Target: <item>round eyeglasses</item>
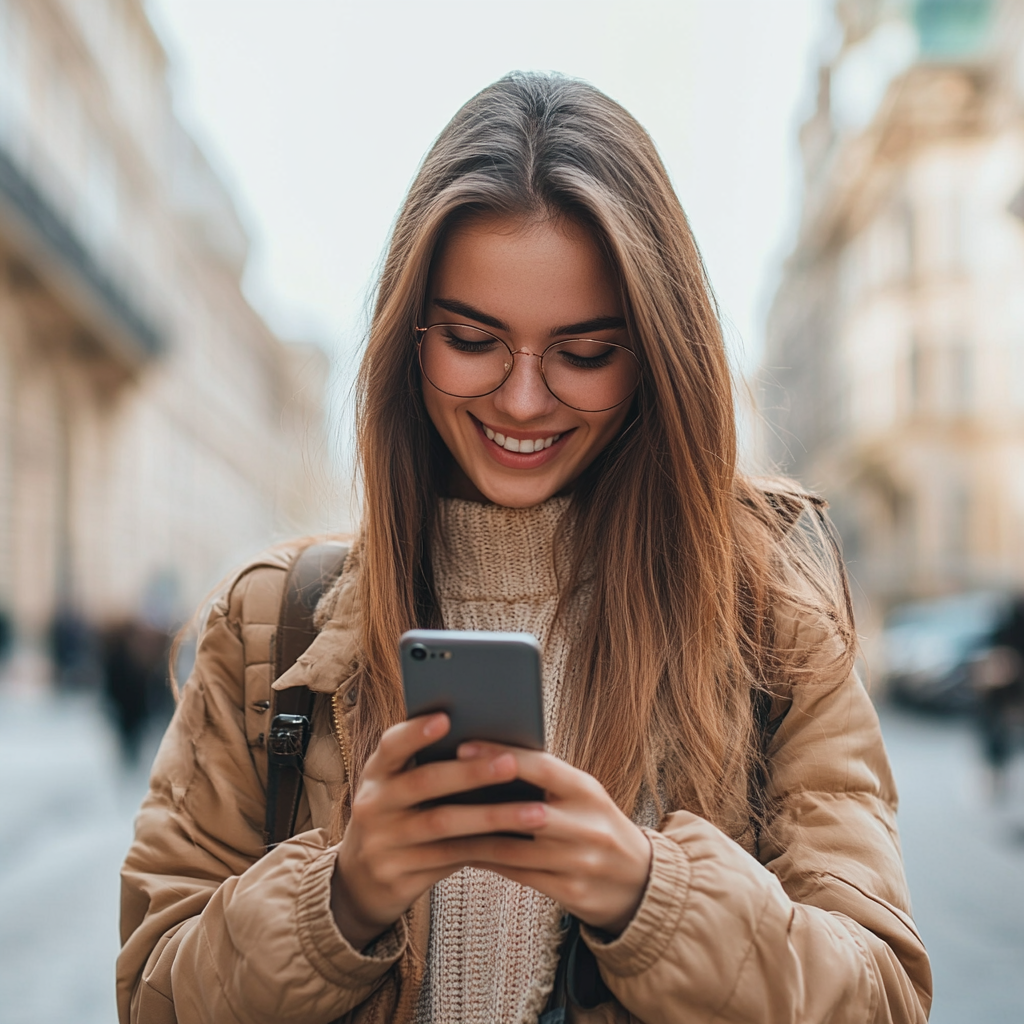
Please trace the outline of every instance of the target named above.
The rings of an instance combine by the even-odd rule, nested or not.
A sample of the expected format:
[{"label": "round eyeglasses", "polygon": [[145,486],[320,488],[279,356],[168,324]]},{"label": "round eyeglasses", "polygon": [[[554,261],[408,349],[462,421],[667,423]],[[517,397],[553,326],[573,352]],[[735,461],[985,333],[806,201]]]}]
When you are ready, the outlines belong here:
[{"label": "round eyeglasses", "polygon": [[436,324],[426,328],[416,327],[420,366],[425,377],[438,390],[453,397],[468,398],[482,397],[500,388],[511,374],[517,356],[539,358],[542,378],[549,392],[563,404],[581,412],[600,412],[612,409],[626,401],[639,385],[641,370],[637,357],[629,348],[613,343],[588,339],[574,339],[552,343],[539,355],[524,349],[514,351],[502,340],[481,329],[462,324]]}]

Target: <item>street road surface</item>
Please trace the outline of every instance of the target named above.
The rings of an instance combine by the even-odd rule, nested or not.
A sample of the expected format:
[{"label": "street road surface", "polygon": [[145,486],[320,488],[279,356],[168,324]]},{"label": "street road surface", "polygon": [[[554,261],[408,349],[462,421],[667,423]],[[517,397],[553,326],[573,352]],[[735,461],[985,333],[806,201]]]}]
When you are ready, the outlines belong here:
[{"label": "street road surface", "polygon": [[[123,769],[111,733],[96,704],[86,697],[33,697],[0,691],[0,991],[0,1024],[115,1024],[113,965],[117,950],[118,869],[131,835],[131,820],[145,788],[145,771]],[[931,1024],[1020,1024],[1024,1019],[1024,758],[1016,765],[1012,798],[1001,809],[990,806],[970,730],[961,723],[934,722],[886,711],[884,727],[902,797],[900,823],[916,919],[933,958],[937,994]]]}]

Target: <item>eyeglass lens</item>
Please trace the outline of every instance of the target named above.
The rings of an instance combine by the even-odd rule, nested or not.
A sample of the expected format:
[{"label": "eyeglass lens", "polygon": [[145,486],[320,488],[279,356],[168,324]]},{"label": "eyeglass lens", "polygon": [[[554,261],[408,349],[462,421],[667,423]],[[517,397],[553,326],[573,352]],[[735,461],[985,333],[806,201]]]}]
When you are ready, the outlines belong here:
[{"label": "eyeglass lens", "polygon": [[[635,355],[624,347],[587,339],[576,339],[549,345],[542,357],[542,371],[548,390],[563,403],[580,411],[599,412],[618,406],[630,396],[639,383],[640,367]],[[512,369],[512,352],[505,343],[484,331],[467,325],[435,325],[424,331],[420,343],[420,363],[425,376],[439,390],[455,397],[477,397],[491,393],[503,384]]]}]

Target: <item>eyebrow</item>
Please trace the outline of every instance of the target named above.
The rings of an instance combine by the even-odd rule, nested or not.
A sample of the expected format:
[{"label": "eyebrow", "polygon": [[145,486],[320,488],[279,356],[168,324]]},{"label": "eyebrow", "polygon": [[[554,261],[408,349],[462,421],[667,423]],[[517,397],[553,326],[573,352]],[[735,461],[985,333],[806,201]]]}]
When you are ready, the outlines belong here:
[{"label": "eyebrow", "polygon": [[[575,323],[556,327],[550,333],[551,338],[569,334],[578,335],[612,329],[623,329],[627,326],[625,319],[618,316],[600,316]],[[452,313],[469,318],[498,330],[511,333],[511,328],[507,323],[468,304],[455,299],[435,298],[433,304]]]},{"label": "eyebrow", "polygon": [[454,299],[434,298],[433,303],[449,312],[466,317],[487,325],[495,329],[511,333],[511,327],[502,320],[485,313],[466,303]]}]

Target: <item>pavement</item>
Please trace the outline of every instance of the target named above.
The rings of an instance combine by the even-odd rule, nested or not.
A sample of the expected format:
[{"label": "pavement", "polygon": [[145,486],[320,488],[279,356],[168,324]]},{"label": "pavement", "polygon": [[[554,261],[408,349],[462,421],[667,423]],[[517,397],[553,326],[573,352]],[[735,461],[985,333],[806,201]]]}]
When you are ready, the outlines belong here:
[{"label": "pavement", "polygon": [[[97,703],[84,695],[42,695],[0,690],[0,847],[0,1024],[116,1024],[112,968],[118,947],[118,869],[131,837],[132,818],[146,787],[146,770],[122,765],[114,737]],[[885,709],[883,726],[901,793],[900,825],[916,920],[932,955],[936,994],[931,1024],[1020,1024],[1024,1019],[1024,756],[1016,766],[1009,800],[999,807],[990,802],[971,731],[964,723],[927,720]],[[144,761],[150,761],[158,736],[152,735],[145,747]]]},{"label": "pavement", "polygon": [[1022,1024],[1024,1020],[1024,754],[1013,764],[1007,799],[998,805],[991,800],[987,776],[980,763],[977,740],[968,723],[922,718],[883,708],[883,730],[900,793],[899,826],[915,919],[931,956],[935,993],[931,1024]]},{"label": "pavement", "polygon": [[113,1024],[116,1020],[112,966],[119,947],[118,931],[119,865],[131,838],[133,813],[146,789],[145,771],[122,767],[115,739],[96,702],[84,696],[55,696],[23,693],[0,693],[0,778],[5,782],[0,788],[0,1023],[5,1024],[45,1024],[72,1021],[82,1024]]}]

